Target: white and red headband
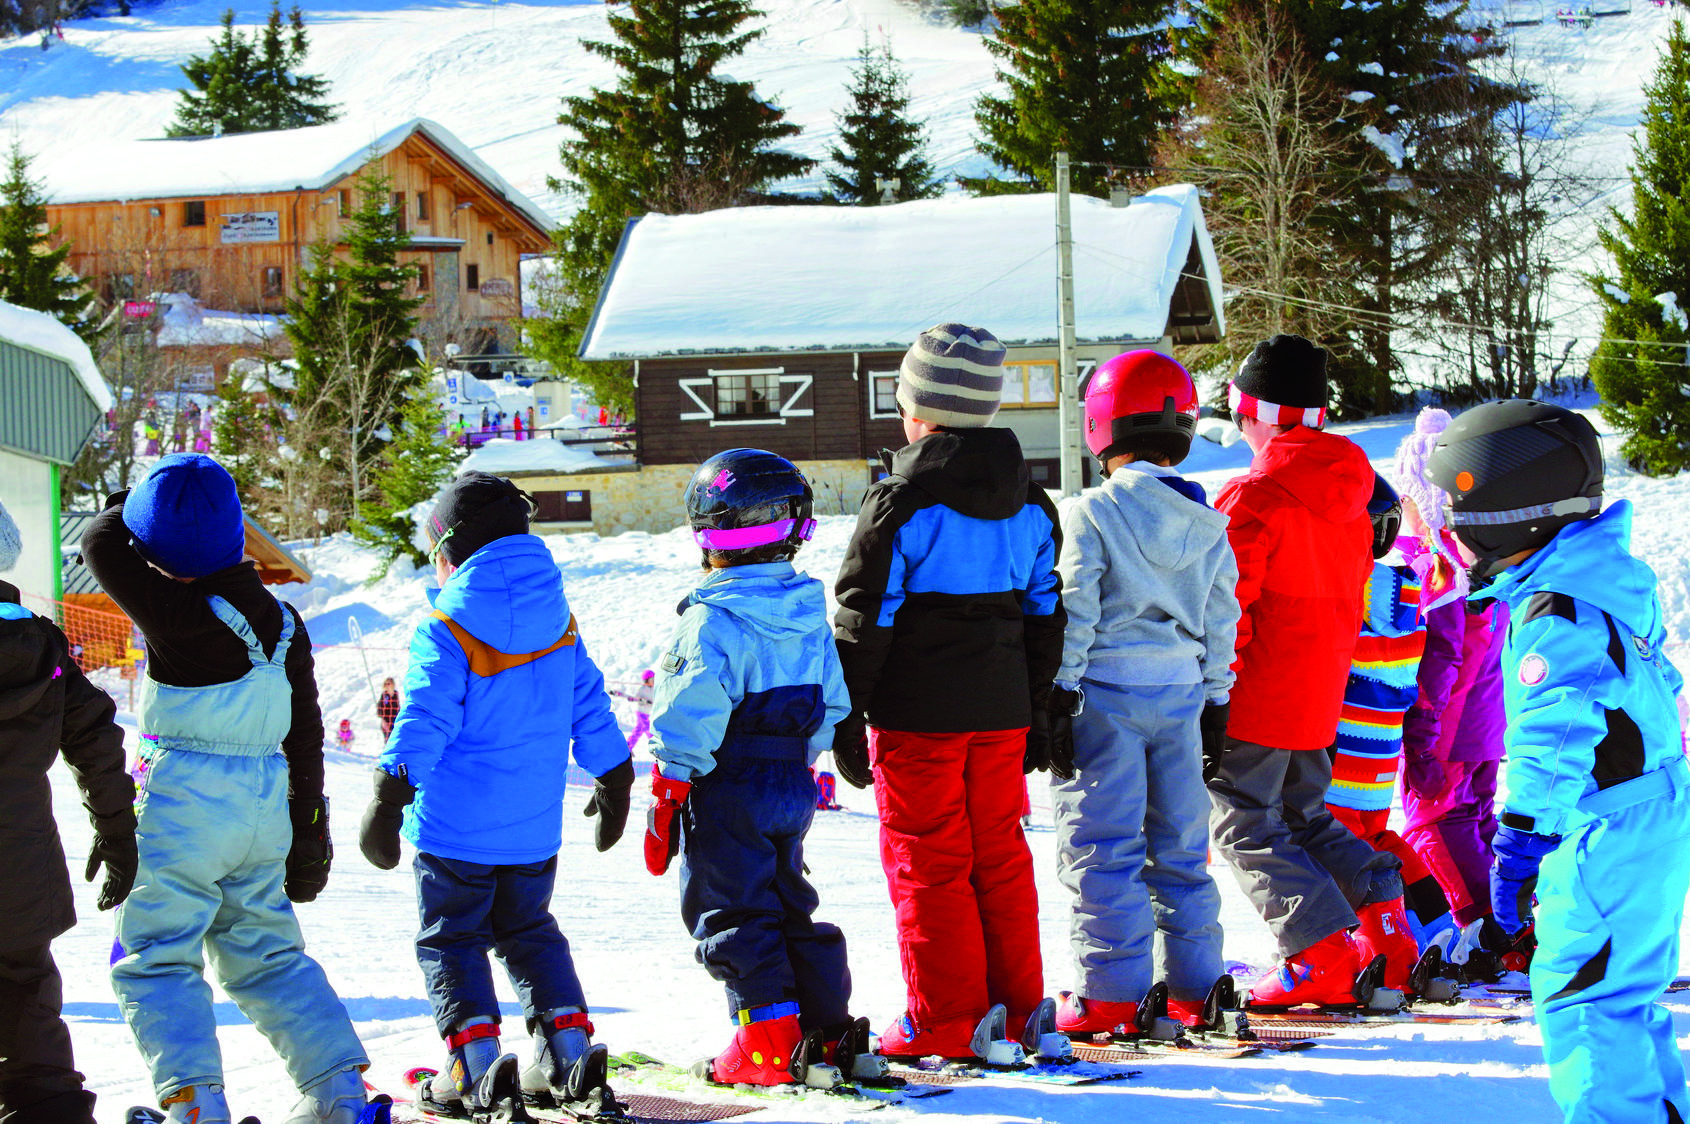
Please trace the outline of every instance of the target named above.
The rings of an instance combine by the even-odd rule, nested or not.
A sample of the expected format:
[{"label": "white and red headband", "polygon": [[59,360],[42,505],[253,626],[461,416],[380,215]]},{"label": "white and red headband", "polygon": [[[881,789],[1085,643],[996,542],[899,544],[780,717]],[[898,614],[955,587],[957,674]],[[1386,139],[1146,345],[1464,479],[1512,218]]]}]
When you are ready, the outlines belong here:
[{"label": "white and red headband", "polygon": [[1235,381],[1229,384],[1228,399],[1229,405],[1234,414],[1243,414],[1254,417],[1265,423],[1275,425],[1301,425],[1318,429],[1325,423],[1326,407],[1297,407],[1280,405],[1257,398],[1241,390]]}]

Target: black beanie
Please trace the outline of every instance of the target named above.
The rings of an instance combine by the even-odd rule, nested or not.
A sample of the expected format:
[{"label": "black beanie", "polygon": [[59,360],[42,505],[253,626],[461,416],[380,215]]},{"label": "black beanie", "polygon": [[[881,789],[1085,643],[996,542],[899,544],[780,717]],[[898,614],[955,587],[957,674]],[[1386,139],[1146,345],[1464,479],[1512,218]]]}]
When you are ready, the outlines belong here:
[{"label": "black beanie", "polygon": [[532,503],[530,497],[509,480],[479,471],[469,471],[458,477],[444,490],[427,521],[426,531],[432,546],[454,566],[461,566],[476,550],[499,538],[528,533]]},{"label": "black beanie", "polygon": [[1235,415],[1241,413],[1270,424],[1283,425],[1299,424],[1318,427],[1324,422],[1328,393],[1326,373],[1328,352],[1304,337],[1279,333],[1257,344],[1243,362],[1229,389],[1229,403]]}]

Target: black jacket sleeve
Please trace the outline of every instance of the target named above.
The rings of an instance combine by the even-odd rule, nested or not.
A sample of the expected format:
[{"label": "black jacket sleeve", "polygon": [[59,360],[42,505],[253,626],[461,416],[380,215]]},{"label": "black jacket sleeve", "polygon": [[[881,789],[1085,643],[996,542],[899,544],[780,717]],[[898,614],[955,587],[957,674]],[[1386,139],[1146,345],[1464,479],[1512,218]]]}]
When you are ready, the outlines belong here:
[{"label": "black jacket sleeve", "polygon": [[104,590],[145,635],[164,631],[185,612],[187,607],[204,598],[186,583],[176,581],[149,566],[131,544],[131,534],[122,522],[122,508],[128,492],[120,492],[110,497],[106,508],[90,523],[81,540],[82,557]]},{"label": "black jacket sleeve", "polygon": [[[1035,581],[1048,587],[1056,603],[1050,613],[1026,613],[1023,619],[1024,639],[1031,702],[1035,713],[1044,711],[1055,678],[1061,667],[1067,616],[1061,602],[1061,578],[1055,567],[1062,548],[1059,516],[1047,493],[1037,483],[1029,485],[1029,502],[1036,504],[1047,517],[1050,523],[1049,568],[1047,574],[1034,574]],[[1046,555],[1040,550],[1041,563]]]},{"label": "black jacket sleeve", "polygon": [[292,605],[283,603],[283,611],[292,615],[294,622],[294,633],[284,662],[292,691],[292,723],[281,747],[289,763],[289,799],[321,797],[324,781],[323,745],[325,736],[314,673],[314,661],[309,637],[304,622]]},{"label": "black jacket sleeve", "polygon": [[93,817],[110,816],[132,806],[135,795],[134,783],[128,772],[123,730],[114,723],[115,705],[111,697],[88,680],[69,656],[67,650],[61,662],[65,679],[64,710],[60,747],[63,759],[71,770],[83,794],[85,807]]}]

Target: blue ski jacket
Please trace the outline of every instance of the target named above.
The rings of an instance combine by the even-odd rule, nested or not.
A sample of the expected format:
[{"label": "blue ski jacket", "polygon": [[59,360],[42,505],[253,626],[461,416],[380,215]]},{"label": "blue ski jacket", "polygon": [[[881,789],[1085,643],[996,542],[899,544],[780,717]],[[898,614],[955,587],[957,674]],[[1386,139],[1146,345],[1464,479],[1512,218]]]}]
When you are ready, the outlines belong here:
[{"label": "blue ski jacket", "polygon": [[378,765],[396,776],[402,766],[418,794],[405,813],[403,834],[423,852],[489,865],[522,864],[550,859],[561,846],[562,809],[571,745],[577,762],[592,776],[601,776],[631,756],[611,712],[601,673],[586,653],[563,590],[561,573],[541,539],[527,534],[498,538],[475,552],[430,599],[436,612],[419,625],[412,640],[404,703]]},{"label": "blue ski jacket", "polygon": [[1504,694],[1509,721],[1506,735],[1508,800],[1502,823],[1542,835],[1560,835],[1595,818],[1586,804],[1595,793],[1660,769],[1683,756],[1676,700],[1684,679],[1663,654],[1666,635],[1654,571],[1630,553],[1631,504],[1621,500],[1595,518],[1566,525],[1543,549],[1470,597],[1499,599],[1510,607],[1510,624],[1503,655]]},{"label": "blue ski jacket", "polygon": [[681,620],[672,646],[659,663],[652,726],[652,748],[665,776],[690,781],[715,769],[718,750],[754,757],[803,759],[808,766],[832,743],[835,725],[849,713],[850,703],[828,619],[823,585],[785,561],[738,566],[711,571],[681,605]]}]

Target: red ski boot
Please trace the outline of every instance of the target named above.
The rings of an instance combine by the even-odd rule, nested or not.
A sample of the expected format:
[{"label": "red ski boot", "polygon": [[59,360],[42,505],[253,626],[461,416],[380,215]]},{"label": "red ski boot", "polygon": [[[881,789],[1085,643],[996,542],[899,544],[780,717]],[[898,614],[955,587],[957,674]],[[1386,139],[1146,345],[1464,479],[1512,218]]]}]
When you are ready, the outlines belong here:
[{"label": "red ski boot", "polygon": [[723,1084],[781,1085],[793,1083],[795,1079],[791,1071],[793,1057],[803,1037],[798,1020],[798,1005],[794,1002],[783,1002],[737,1012],[738,1026],[734,1039],[725,1051],[709,1063],[708,1080]]},{"label": "red ski boot", "polygon": [[1419,956],[1419,949],[1409,926],[1403,897],[1363,906],[1358,912],[1360,923],[1354,935],[1359,960],[1364,965],[1380,954],[1387,959],[1383,986],[1406,992]]},{"label": "red ski boot", "polygon": [[1265,973],[1255,981],[1250,990],[1248,1001],[1249,1006],[1353,1005],[1355,980],[1360,968],[1360,959],[1347,931],[1341,930],[1298,953],[1285,959],[1280,966]]},{"label": "red ski boot", "polygon": [[1055,1027],[1059,1032],[1075,1037],[1087,1037],[1100,1034],[1111,1035],[1129,1035],[1135,1033],[1135,1022],[1139,1006],[1136,1002],[1089,999],[1065,991],[1060,993]]},{"label": "red ski boot", "polygon": [[879,1036],[877,1052],[888,1057],[905,1058],[935,1056],[951,1059],[971,1059],[976,1057],[972,1042],[978,1022],[968,1018],[947,1020],[929,1026],[917,1026],[906,1012]]}]

